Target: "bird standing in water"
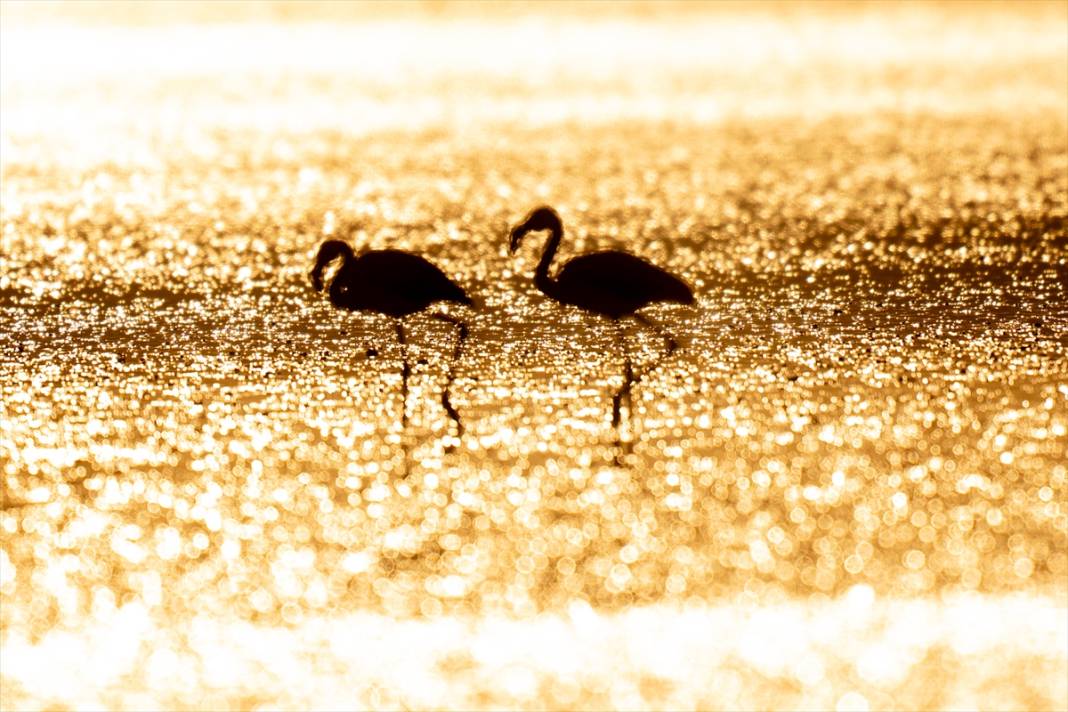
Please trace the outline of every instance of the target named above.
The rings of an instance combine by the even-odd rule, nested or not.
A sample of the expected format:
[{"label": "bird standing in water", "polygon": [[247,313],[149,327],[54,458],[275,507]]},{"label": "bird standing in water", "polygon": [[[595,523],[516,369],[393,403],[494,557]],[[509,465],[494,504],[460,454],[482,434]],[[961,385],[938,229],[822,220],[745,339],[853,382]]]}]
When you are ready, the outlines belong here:
[{"label": "bird standing in water", "polygon": [[615,326],[617,342],[624,359],[624,386],[613,396],[613,426],[617,431],[617,445],[622,445],[618,430],[621,419],[621,403],[626,398],[628,412],[632,411],[631,387],[643,374],[635,376],[626,346],[622,320],[628,317],[653,330],[666,341],[667,351],[650,369],[657,365],[677,348],[676,340],[656,324],[637,312],[645,306],[662,302],[692,304],[695,299],[689,286],[673,275],[629,253],[613,250],[601,251],[578,256],[565,263],[554,277],[550,275],[550,268],[563,235],[562,220],[552,208],[543,206],[535,209],[510,233],[510,251],[516,253],[525,235],[531,232],[546,230],[550,232],[535,273],[535,284],[542,293],[561,304],[571,305],[609,318]]},{"label": "bird standing in water", "polygon": [[[329,284],[328,295],[333,306],[344,309],[375,312],[392,318],[400,347],[402,360],[402,428],[407,425],[407,402],[410,371],[407,355],[404,318],[424,310],[433,303],[442,301],[471,306],[473,302],[463,289],[443,274],[436,266],[419,256],[396,250],[382,250],[366,251],[357,256],[346,242],[330,239],[320,246],[310,277],[313,288],[317,291],[324,290],[323,272],[330,263],[340,259],[340,265]],[[467,332],[467,325],[458,318],[443,313],[431,313],[431,317],[457,327],[458,335],[441,401],[443,407],[456,425],[457,437],[462,436],[464,430],[461,418],[449,400],[453,377],[453,364],[459,359]]]}]

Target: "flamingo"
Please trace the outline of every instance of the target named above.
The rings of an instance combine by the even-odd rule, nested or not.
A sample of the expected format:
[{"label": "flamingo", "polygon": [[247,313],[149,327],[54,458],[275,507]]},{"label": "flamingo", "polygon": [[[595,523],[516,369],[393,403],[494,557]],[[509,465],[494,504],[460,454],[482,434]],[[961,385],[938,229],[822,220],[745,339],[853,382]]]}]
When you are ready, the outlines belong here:
[{"label": "flamingo", "polygon": [[629,317],[652,330],[666,342],[667,352],[646,370],[652,369],[676,350],[677,341],[661,327],[637,311],[653,303],[693,304],[694,296],[690,287],[677,277],[627,252],[608,250],[581,255],[566,262],[554,277],[550,276],[550,268],[563,235],[562,221],[555,210],[545,205],[533,210],[510,234],[510,250],[514,255],[527,233],[546,230],[550,232],[534,276],[535,286],[547,296],[561,304],[575,306],[611,320],[615,328],[617,344],[622,353],[624,362],[623,385],[613,398],[612,426],[617,431],[617,445],[621,445],[619,433],[621,402],[626,397],[628,413],[632,411],[631,386],[645,374],[634,375],[626,345],[622,321]]},{"label": "flamingo", "polygon": [[[310,278],[316,292],[324,290],[323,272],[330,263],[340,258],[340,265],[329,284],[328,295],[331,303],[336,307],[352,311],[368,311],[391,317],[400,347],[402,362],[402,430],[407,426],[408,382],[410,371],[407,355],[404,318],[424,310],[433,303],[442,301],[471,306],[473,302],[463,289],[447,277],[432,263],[414,254],[392,249],[363,251],[358,257],[347,243],[339,240],[327,240],[320,246]],[[441,400],[442,405],[449,417],[456,424],[457,437],[461,437],[464,431],[462,420],[450,401],[449,393],[453,379],[452,366],[459,357],[468,332],[466,322],[448,314],[432,313],[430,317],[457,327],[458,335]]]}]

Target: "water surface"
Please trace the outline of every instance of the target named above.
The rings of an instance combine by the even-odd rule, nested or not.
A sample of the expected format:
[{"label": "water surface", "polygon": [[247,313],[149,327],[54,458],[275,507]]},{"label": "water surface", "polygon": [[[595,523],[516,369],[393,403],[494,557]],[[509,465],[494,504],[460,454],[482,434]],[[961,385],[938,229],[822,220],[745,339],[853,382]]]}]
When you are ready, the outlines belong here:
[{"label": "water surface", "polygon": [[[345,17],[331,24],[265,15],[197,25],[105,15],[68,23],[15,7],[3,35],[3,254],[0,272],[0,462],[3,468],[0,706],[141,707],[1056,708],[1066,707],[1068,404],[1068,117],[1064,6],[907,6],[797,12],[707,7],[677,15],[573,9]],[[632,450],[620,464],[610,406],[623,374],[610,323],[548,301],[531,284],[540,241],[529,237],[517,256],[507,254],[507,229],[541,202],[560,210],[566,231],[561,257],[622,246],[693,284],[698,303],[648,311],[682,346],[639,381],[624,436]],[[337,312],[306,280],[318,244],[327,237],[424,254],[481,301],[480,309],[448,308],[472,328],[452,392],[468,431],[457,443],[438,401],[453,337],[446,325],[416,317],[409,322],[413,374],[408,429],[401,429],[400,354],[388,319]],[[661,342],[634,324],[627,343],[639,367],[655,362]]]}]

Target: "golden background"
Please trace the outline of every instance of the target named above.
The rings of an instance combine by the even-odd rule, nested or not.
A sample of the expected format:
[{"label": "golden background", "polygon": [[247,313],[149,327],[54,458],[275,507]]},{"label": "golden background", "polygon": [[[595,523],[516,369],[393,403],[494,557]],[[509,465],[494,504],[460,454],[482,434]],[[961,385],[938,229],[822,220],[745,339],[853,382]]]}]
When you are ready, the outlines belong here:
[{"label": "golden background", "polygon": [[[1068,245],[1068,4],[737,4],[3,3],[0,7],[2,246],[0,250],[0,532],[0,707],[7,709],[283,708],[1068,709]],[[631,458],[614,464],[609,402],[622,368],[608,322],[546,300],[531,284],[538,246],[507,254],[507,230],[542,202],[564,216],[564,256],[614,246],[676,272],[696,289],[698,305],[650,310],[683,344],[635,388]],[[437,400],[451,336],[445,326],[413,319],[411,427],[401,431],[398,351],[387,319],[339,312],[307,285],[316,247],[328,235],[363,247],[408,249],[428,257],[479,299],[465,351],[452,395],[469,431],[455,444]],[[655,359],[657,342],[635,329],[629,343],[640,364]]]}]

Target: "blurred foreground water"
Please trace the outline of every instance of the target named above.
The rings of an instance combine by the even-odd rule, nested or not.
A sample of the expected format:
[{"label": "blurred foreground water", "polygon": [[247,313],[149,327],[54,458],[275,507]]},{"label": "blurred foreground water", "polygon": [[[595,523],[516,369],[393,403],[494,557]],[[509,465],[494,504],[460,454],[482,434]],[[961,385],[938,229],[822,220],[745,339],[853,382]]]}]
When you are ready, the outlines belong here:
[{"label": "blurred foreground water", "polygon": [[[913,708],[1065,709],[1068,705],[1068,298],[1068,19],[1064,5],[661,7],[425,7],[306,5],[235,6],[236,22],[208,6],[46,7],[6,6],[2,34],[2,250],[0,254],[0,464],[3,468],[0,559],[0,708],[113,708]],[[636,387],[630,460],[615,466],[609,408],[623,368],[607,323],[548,302],[531,285],[538,247],[507,254],[507,228],[537,203],[556,205],[565,220],[564,254],[621,246],[676,272],[696,288],[698,305],[650,311],[683,345]],[[452,310],[472,324],[452,396],[469,429],[455,449],[438,397],[452,335],[444,324],[412,320],[412,425],[400,431],[399,357],[390,323],[336,311],[306,283],[315,248],[326,236],[423,253],[483,302],[478,311]],[[640,363],[653,361],[660,343],[634,328],[630,344]]]}]

